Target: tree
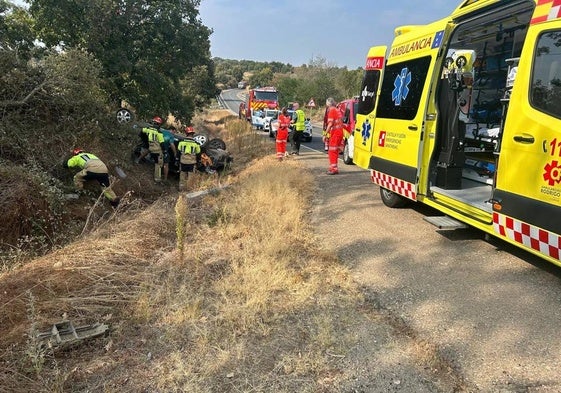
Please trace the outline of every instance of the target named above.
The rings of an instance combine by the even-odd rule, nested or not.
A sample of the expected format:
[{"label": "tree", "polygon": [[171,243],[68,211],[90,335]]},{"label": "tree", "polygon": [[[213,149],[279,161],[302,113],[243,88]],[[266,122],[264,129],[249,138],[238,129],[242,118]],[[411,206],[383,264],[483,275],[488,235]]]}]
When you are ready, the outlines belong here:
[{"label": "tree", "polygon": [[249,82],[250,85],[255,87],[260,86],[266,86],[270,85],[273,79],[273,73],[270,67],[264,67],[259,71],[254,74],[250,77]]},{"label": "tree", "polygon": [[191,117],[194,101],[197,106],[207,102],[216,92],[214,88],[208,89],[209,83],[197,85],[205,90],[182,92],[182,82],[196,69],[199,74],[204,70],[196,67],[206,66],[205,79],[214,80],[213,70],[211,66],[209,37],[212,31],[201,23],[198,11],[200,0],[29,0],[31,13],[35,19],[39,38],[49,47],[57,47],[63,50],[73,47],[82,48],[95,55],[102,65],[103,75],[107,82],[105,88],[114,100],[124,99],[134,106],[140,115],[150,116],[156,113],[163,115],[169,111],[181,117]]},{"label": "tree", "polygon": [[341,70],[337,76],[336,81],[336,85],[338,89],[342,94],[342,98],[349,98],[358,95],[360,91],[360,88],[364,72],[363,70],[359,68],[360,69],[349,71],[345,69]]},{"label": "tree", "polygon": [[289,76],[285,76],[277,79],[274,83],[277,88],[279,92],[279,98],[281,106],[287,106],[289,102],[296,101],[297,96],[296,94],[300,81],[296,79]]},{"label": "tree", "polygon": [[34,46],[33,22],[26,10],[22,8],[3,0],[0,0],[0,49],[2,52],[7,51],[14,51],[17,55],[28,54]]}]

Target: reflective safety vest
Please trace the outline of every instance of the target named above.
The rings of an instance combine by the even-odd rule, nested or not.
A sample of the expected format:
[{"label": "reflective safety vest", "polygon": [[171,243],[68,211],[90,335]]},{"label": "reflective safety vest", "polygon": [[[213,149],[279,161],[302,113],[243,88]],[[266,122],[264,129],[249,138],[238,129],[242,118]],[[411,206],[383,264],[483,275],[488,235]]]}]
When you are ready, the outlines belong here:
[{"label": "reflective safety vest", "polygon": [[305,115],[303,110],[299,109],[295,111],[296,117],[297,115],[296,120],[294,124],[295,126],[295,131],[304,131],[305,129]]},{"label": "reflective safety vest", "polygon": [[147,135],[149,144],[149,152],[159,154],[162,152],[161,144],[163,144],[165,140],[162,132],[154,128],[148,127],[141,130]]},{"label": "reflective safety vest", "polygon": [[180,162],[183,164],[195,164],[197,161],[197,157],[201,152],[201,148],[199,144],[195,141],[191,139],[184,139],[186,140],[181,140],[178,144],[177,148],[180,155]]},{"label": "reflective safety vest", "polygon": [[74,168],[85,169],[90,172],[97,173],[108,173],[108,170],[106,166],[98,157],[91,153],[82,152],[70,158],[66,163],[66,167],[70,168]]}]

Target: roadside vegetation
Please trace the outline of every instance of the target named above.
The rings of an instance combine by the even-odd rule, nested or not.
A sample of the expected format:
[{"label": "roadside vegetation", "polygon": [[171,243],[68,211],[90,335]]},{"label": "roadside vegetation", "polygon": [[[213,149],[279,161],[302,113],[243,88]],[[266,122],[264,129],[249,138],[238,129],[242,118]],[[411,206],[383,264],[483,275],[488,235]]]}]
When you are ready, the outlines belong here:
[{"label": "roadside vegetation", "polygon": [[[2,297],[0,312],[4,335],[0,347],[0,386],[14,386],[13,392],[44,391],[187,391],[193,392],[262,391],[317,391],[336,380],[332,363],[350,342],[339,325],[347,323],[359,298],[346,269],[339,265],[335,257],[320,250],[308,224],[308,215],[314,183],[313,178],[294,162],[279,163],[270,155],[254,161],[226,190],[193,200],[180,196],[166,196],[149,206],[134,206],[85,234],[75,242],[26,264],[25,268],[3,273],[0,282]],[[110,326],[108,335],[66,348],[41,346],[35,334],[60,321],[63,314],[77,326],[99,322]]]},{"label": "roadside vegetation", "polygon": [[[4,331],[0,346],[0,391],[22,392],[85,391],[190,391],[194,392],[257,391],[318,391],[335,382],[338,373],[333,364],[352,340],[341,326],[351,318],[360,297],[347,273],[334,256],[319,249],[308,223],[314,179],[295,163],[274,161],[272,141],[254,133],[246,122],[211,106],[216,92],[214,62],[209,56],[208,29],[197,20],[197,2],[143,1],[139,9],[111,8],[110,3],[98,0],[72,3],[49,0],[30,0],[28,10],[0,0],[0,93],[0,197],[3,203],[3,224],[0,229],[0,322]],[[116,103],[124,99],[135,111],[137,122],[157,114],[168,118],[168,125],[192,125],[197,132],[223,139],[235,161],[228,170],[217,175],[202,175],[197,190],[217,190],[193,200],[179,195],[174,179],[164,186],[153,185],[151,167],[133,164],[130,153],[138,142],[137,129],[115,123]],[[72,173],[61,166],[74,146],[96,153],[109,167],[112,175],[119,166],[127,177],[111,177],[115,191],[123,198],[117,210],[105,205],[94,187],[73,198]],[[308,101],[312,85],[300,88],[300,82],[310,76],[329,80],[321,94],[337,95],[329,67],[282,67],[271,82],[285,88],[282,99]],[[104,336],[66,346],[47,345],[37,336],[65,319],[77,326],[105,323],[110,329]],[[173,47],[190,55],[172,59],[165,56]],[[171,8],[169,13],[138,12]],[[125,32],[131,42],[116,42]]]},{"label": "roadside vegetation", "polygon": [[214,58],[216,82],[223,88],[236,88],[239,81],[244,80],[251,86],[276,86],[280,93],[279,97],[281,106],[285,106],[290,102],[298,102],[304,105],[313,97],[317,106],[323,106],[327,97],[332,97],[339,101],[359,94],[361,81],[363,76],[363,69],[349,70],[345,67],[339,67],[320,56],[310,59],[308,64],[297,66],[275,62],[257,62],[245,60],[234,60]]}]

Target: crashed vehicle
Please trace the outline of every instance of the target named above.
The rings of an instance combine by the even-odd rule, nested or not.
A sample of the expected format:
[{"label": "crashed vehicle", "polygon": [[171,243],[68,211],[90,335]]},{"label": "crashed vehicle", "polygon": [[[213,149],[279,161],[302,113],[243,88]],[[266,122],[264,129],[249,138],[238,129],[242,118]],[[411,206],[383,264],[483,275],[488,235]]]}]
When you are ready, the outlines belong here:
[{"label": "crashed vehicle", "polygon": [[[226,144],[222,139],[218,138],[209,139],[205,134],[196,134],[189,137],[183,134],[173,133],[174,137],[174,143],[176,147],[181,140],[191,139],[195,140],[201,147],[201,152],[202,158],[197,165],[197,169],[201,172],[212,173],[224,171],[228,168],[234,159],[226,149]],[[174,160],[170,160],[169,167],[169,174],[179,174],[179,167]],[[138,143],[133,150],[132,155],[133,161],[141,155],[142,143]],[[142,162],[154,163],[149,154]],[[170,148],[170,156],[174,156]]]}]

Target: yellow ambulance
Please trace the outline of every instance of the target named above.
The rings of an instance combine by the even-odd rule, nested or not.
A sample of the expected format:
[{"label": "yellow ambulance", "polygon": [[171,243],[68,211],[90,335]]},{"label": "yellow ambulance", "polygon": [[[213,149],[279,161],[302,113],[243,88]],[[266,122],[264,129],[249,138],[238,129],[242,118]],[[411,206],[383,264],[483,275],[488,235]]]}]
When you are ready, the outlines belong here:
[{"label": "yellow ambulance", "polygon": [[447,17],[426,25],[397,27],[391,47],[373,47],[368,52],[357,112],[357,120],[354,132],[354,164],[371,171],[372,181],[380,187],[382,200],[388,207],[400,207],[411,201],[421,202],[439,210],[444,215],[425,218],[443,230],[471,225],[527,250],[561,266],[561,4],[559,0],[465,0]]}]

